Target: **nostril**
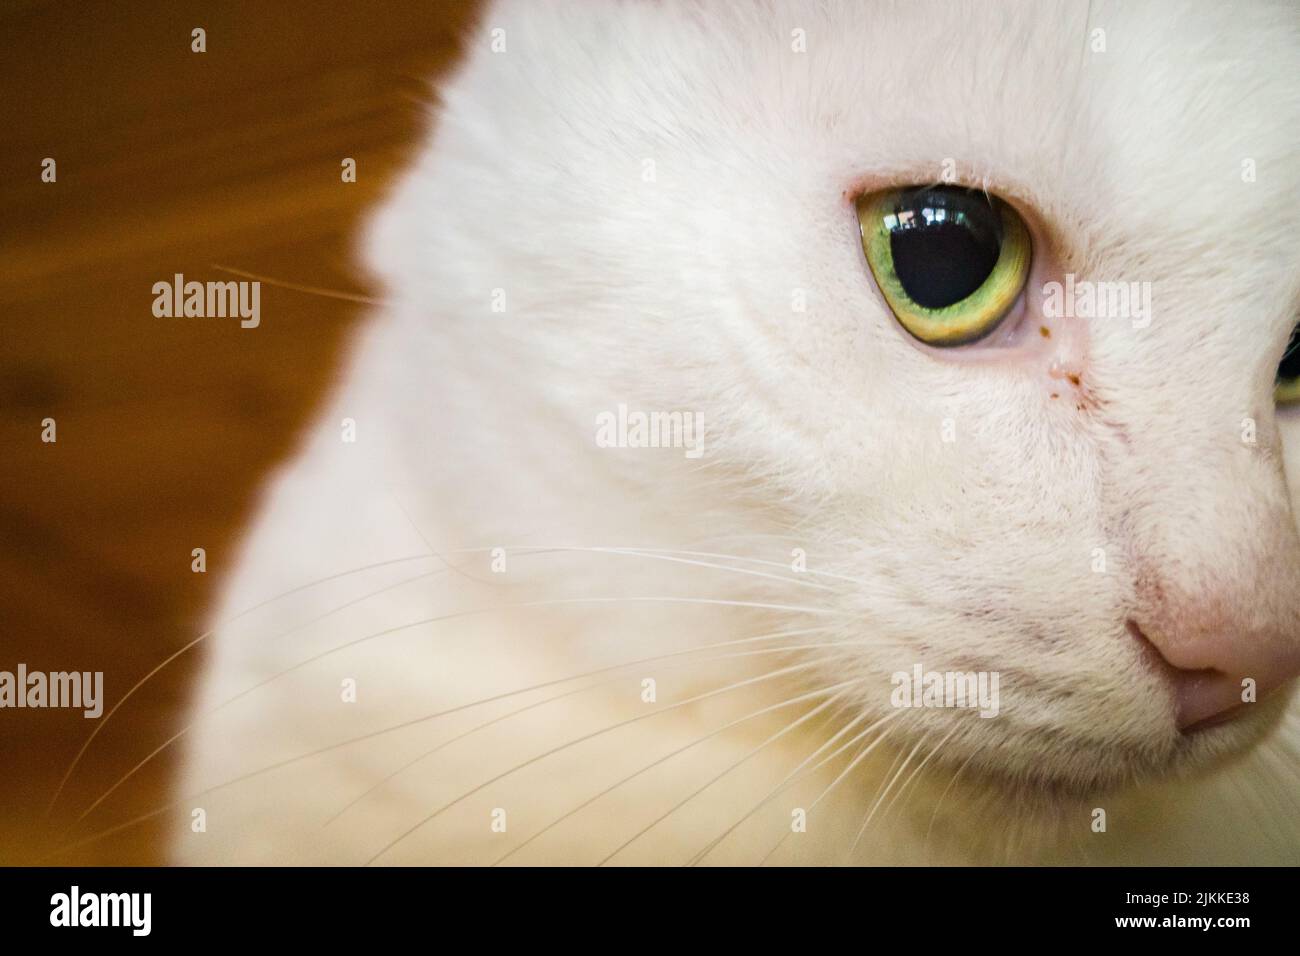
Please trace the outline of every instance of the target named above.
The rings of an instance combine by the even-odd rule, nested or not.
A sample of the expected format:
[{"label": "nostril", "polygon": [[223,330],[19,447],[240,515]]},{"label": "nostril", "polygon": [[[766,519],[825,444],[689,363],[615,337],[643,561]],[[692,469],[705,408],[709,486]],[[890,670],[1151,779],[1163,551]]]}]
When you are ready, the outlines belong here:
[{"label": "nostril", "polygon": [[1171,663],[1156,644],[1150,640],[1135,621],[1129,620],[1126,628],[1138,641],[1148,662],[1169,680],[1174,690],[1177,725],[1182,732],[1188,733],[1215,725],[1232,718],[1243,704],[1241,683],[1231,676],[1210,668],[1196,669],[1183,668]]}]

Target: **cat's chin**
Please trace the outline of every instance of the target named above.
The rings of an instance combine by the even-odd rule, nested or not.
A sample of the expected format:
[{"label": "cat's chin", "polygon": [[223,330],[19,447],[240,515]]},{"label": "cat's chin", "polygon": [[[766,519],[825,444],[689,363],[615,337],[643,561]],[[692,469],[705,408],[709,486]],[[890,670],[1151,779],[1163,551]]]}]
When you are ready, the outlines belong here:
[{"label": "cat's chin", "polygon": [[1279,727],[1295,697],[1296,688],[1292,686],[1278,691],[1258,702],[1243,706],[1220,721],[1202,724],[1182,733],[1179,747],[1168,773],[1179,778],[1190,777],[1219,768],[1247,755]]},{"label": "cat's chin", "polygon": [[1065,807],[1165,782],[1196,780],[1246,757],[1279,727],[1294,696],[1294,687],[1271,695],[1225,721],[1186,732],[1164,730],[1165,745],[1144,750],[1116,745],[1113,749],[1055,745],[1036,748],[1037,760],[1010,766],[963,756],[949,756],[944,763],[965,764],[972,788],[994,797],[1023,803],[1026,813],[1056,815]]}]

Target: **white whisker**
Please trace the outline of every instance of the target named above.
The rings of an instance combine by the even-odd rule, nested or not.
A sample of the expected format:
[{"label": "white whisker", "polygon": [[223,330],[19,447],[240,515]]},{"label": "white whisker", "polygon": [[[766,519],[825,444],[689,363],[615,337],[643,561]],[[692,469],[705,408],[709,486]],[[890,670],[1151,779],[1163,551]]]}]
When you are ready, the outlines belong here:
[{"label": "white whisker", "polygon": [[[807,628],[715,643],[612,665],[577,675],[557,679],[502,693],[425,715],[323,747],[241,776],[233,780],[201,792],[205,793],[245,781],[251,777],[352,744],[466,710],[529,692],[585,678],[658,661],[736,645],[820,633],[822,628]],[[82,820],[112,792],[166,747],[214,711],[209,711],[207,715],[202,715],[141,761],[74,821],[74,825]],[[266,684],[265,680],[241,693],[238,697]],[[723,655],[709,660],[721,659],[737,655]],[[806,645],[792,645],[792,650]]]},{"label": "white whisker", "polygon": [[783,668],[678,702],[657,710],[618,722],[602,729],[588,733],[566,743],[550,749],[488,779],[453,800],[427,815],[393,839],[368,859],[365,865],[370,865],[394,847],[447,810],[490,785],[531,765],[578,744],[640,721],[652,718],[688,705],[764,681],[820,665],[820,662],[811,662]]},{"label": "white whisker", "polygon": [[858,833],[849,850],[849,855],[851,856],[862,838],[881,803],[899,778],[911,760],[920,749],[928,735],[927,731],[917,742],[899,767],[889,778],[888,782],[879,794],[875,802],[868,813]]},{"label": "white whisker", "polygon": [[[667,754],[603,789],[536,832],[495,861],[492,866],[498,865],[546,833],[609,793],[640,775],[748,720],[805,700],[814,698],[837,688],[831,687],[812,692],[759,709],[727,723],[702,737]],[[815,709],[814,713],[833,703],[836,697]],[[848,682],[847,687],[856,682]]]},{"label": "white whisker", "polygon": [[[775,733],[766,739],[687,796],[663,814],[621,844],[600,861],[597,865],[604,866],[625,849],[660,823],[667,819],[692,800],[776,741],[780,739],[826,708],[831,706],[841,695],[836,695]],[[829,691],[854,686],[861,681],[857,679],[824,690],[805,695],[798,700]]]},{"label": "white whisker", "polygon": [[[326,826],[363,799],[407,770],[451,745],[493,725],[528,711],[562,699],[626,679],[626,675],[619,675],[612,678],[556,695],[495,717],[420,753],[373,785],[326,821]],[[839,643],[831,644],[797,644],[705,658],[701,660],[682,661],[668,666],[693,666],[704,663],[804,650],[811,647],[843,646]],[[662,655],[648,660],[659,660],[676,655]],[[631,664],[616,665],[618,670],[626,670]],[[580,678],[566,678],[566,681]]]},{"label": "white whisker", "polygon": [[150,680],[174,661],[209,639],[220,630],[253,613],[289,596],[332,581],[370,570],[416,560],[430,559],[432,555],[414,555],[370,564],[351,570],[330,575],[295,587],[271,597],[228,618],[175,651],[138,680],[100,719],[75,756],[59,782],[45,812],[47,819],[53,811],[68,781],[93,741],[102,732],[118,709],[124,704]]},{"label": "white whisker", "polygon": [[[809,815],[871,752],[887,738],[892,728],[886,727],[884,731],[874,740],[865,745],[843,770],[810,804],[806,811]],[[789,837],[792,831],[787,831],[759,862],[758,866],[763,866],[780,848]],[[859,739],[881,724],[893,719],[905,711],[894,710],[854,739]]]},{"label": "white whisker", "polygon": [[852,737],[825,757],[811,767],[807,767],[823,750],[834,745],[835,741],[845,734],[868,716],[864,710],[856,717],[849,721],[838,731],[824,742],[799,764],[760,801],[743,816],[699,851],[686,863],[690,867],[699,863],[728,836],[763,807],[787,788],[806,772],[811,773],[819,769],[869,733],[883,721],[879,721]]}]

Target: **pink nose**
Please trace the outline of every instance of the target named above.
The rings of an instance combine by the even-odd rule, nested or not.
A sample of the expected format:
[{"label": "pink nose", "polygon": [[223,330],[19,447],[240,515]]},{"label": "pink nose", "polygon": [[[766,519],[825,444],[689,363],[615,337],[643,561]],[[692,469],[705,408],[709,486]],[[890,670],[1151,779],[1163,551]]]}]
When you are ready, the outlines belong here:
[{"label": "pink nose", "polygon": [[1150,645],[1166,663],[1175,688],[1178,727],[1185,731],[1215,724],[1245,710],[1251,703],[1287,684],[1300,670],[1300,631],[1285,633],[1275,628],[1238,626],[1234,629],[1202,606],[1199,614],[1181,615],[1185,627],[1169,628],[1169,622],[1150,622],[1140,627],[1135,623],[1129,628]]}]

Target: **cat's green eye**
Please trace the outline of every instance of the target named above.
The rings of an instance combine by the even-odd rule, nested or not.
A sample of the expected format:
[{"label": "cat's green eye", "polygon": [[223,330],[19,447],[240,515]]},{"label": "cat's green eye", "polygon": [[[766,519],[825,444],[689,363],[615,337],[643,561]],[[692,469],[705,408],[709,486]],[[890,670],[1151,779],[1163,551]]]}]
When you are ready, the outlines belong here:
[{"label": "cat's green eye", "polygon": [[1276,405],[1291,405],[1300,404],[1300,324],[1293,331],[1285,353],[1277,371],[1274,396]]},{"label": "cat's green eye", "polygon": [[1020,216],[1007,204],[980,191],[945,185],[878,192],[860,197],[857,206],[863,249],[872,274],[899,323],[918,340],[937,346],[954,346],[969,343],[991,333],[1014,306],[1027,280],[1032,256],[1029,233]]}]

